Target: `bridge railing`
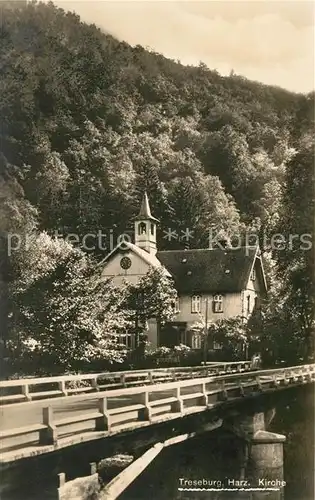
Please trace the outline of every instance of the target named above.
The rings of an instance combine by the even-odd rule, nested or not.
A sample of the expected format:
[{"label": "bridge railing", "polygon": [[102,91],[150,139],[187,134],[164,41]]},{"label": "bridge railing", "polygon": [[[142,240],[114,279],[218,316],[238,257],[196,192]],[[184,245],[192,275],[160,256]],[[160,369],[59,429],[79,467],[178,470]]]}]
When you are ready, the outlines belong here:
[{"label": "bridge railing", "polygon": [[234,362],[213,363],[199,366],[165,368],[98,373],[90,374],[68,375],[49,377],[28,378],[2,381],[0,381],[0,405],[15,403],[21,401],[29,401],[37,399],[50,398],[54,398],[60,396],[69,396],[82,393],[97,392],[101,390],[159,383],[175,380],[181,380],[187,378],[194,378],[203,376],[227,373],[240,373],[246,371],[251,370],[252,366],[251,361],[238,361]]},{"label": "bridge railing", "polygon": [[24,403],[17,403],[3,410],[9,411],[14,423],[12,410],[17,414],[33,414],[33,420],[26,426],[10,427],[0,433],[2,444],[2,462],[7,462],[31,455],[53,451],[55,446],[62,447],[107,436],[126,430],[130,430],[213,408],[228,401],[242,398],[263,392],[273,391],[292,385],[298,385],[315,381],[315,365],[303,365],[292,367],[275,369],[173,381],[158,384],[103,391],[95,394],[76,395],[71,398],[71,407],[60,410],[65,401],[62,397]]}]

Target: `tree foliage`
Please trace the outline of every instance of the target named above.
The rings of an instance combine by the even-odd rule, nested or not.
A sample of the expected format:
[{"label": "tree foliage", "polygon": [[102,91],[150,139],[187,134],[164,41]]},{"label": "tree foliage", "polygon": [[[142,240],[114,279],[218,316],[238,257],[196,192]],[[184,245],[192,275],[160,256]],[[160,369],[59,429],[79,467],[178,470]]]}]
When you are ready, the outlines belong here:
[{"label": "tree foliage", "polygon": [[173,319],[174,315],[174,300],[176,293],[172,280],[165,273],[164,268],[156,268],[150,267],[148,271],[144,276],[140,278],[137,284],[126,283],[127,290],[126,305],[128,309],[141,316],[141,320],[144,321],[153,318],[162,324]]},{"label": "tree foliage", "polygon": [[[236,77],[223,77],[202,65],[197,68],[184,66],[139,46],[133,47],[79,21],[78,16],[46,4],[33,2],[21,9],[3,9],[1,42],[2,84],[0,107],[2,119],[1,143],[4,160],[14,167],[14,176],[24,189],[25,199],[37,209],[40,228],[50,230],[63,228],[81,233],[114,225],[120,227],[126,224],[138,206],[139,194],[145,186],[151,195],[153,210],[161,220],[161,228],[167,228],[177,216],[179,192],[185,190],[202,202],[190,207],[185,226],[198,219],[202,205],[203,222],[197,226],[194,247],[203,242],[199,233],[214,219],[216,224],[235,225],[239,218],[247,223],[258,216],[267,221],[269,216],[268,183],[280,181],[288,151],[294,141],[297,127],[307,127],[313,101],[311,96],[303,96]],[[227,206],[231,216],[227,217],[214,203],[204,202],[215,191],[219,205]],[[160,237],[161,247],[166,241]]]},{"label": "tree foliage", "polygon": [[249,342],[248,337],[248,327],[243,318],[237,315],[236,317],[224,319],[211,323],[208,330],[208,342],[214,343],[220,346],[225,360],[236,360],[245,359]]},{"label": "tree foliage", "polygon": [[12,294],[11,328],[12,332],[9,348],[13,358],[19,357],[24,370],[31,370],[51,372],[78,369],[100,360],[110,363],[123,361],[125,353],[117,346],[116,335],[124,332],[130,325],[121,307],[124,296],[123,291],[115,289],[108,281],[102,280],[94,262],[83,253],[62,240],[54,240],[43,232],[28,242],[28,249],[24,253],[24,260],[19,278],[14,283]]},{"label": "tree foliage", "polygon": [[[8,280],[13,280],[11,289],[17,289],[11,301],[21,307],[18,318],[15,308],[12,338],[35,334],[44,354],[60,341],[60,360],[66,365],[65,352],[75,352],[78,360],[105,352],[97,333],[100,325],[108,322],[106,328],[111,333],[114,317],[125,319],[110,301],[111,296],[116,297],[118,307],[125,298],[93,275],[94,261],[104,258],[104,251],[96,246],[88,257],[80,250],[48,239],[57,230],[63,234],[74,233],[81,239],[83,235],[111,229],[118,234],[126,230],[137,211],[144,188],[149,192],[152,211],[160,220],[158,243],[160,249],[206,246],[209,227],[234,234],[255,227],[270,234],[279,226],[289,232],[300,230],[310,233],[312,200],[310,148],[304,142],[312,126],[315,94],[301,95],[248,80],[234,74],[225,78],[201,63],[198,67],[185,66],[139,46],[132,47],[82,22],[77,15],[45,3],[32,2],[21,8],[2,7],[0,56],[1,66],[0,115],[1,119],[0,186],[1,193],[0,224],[2,250],[8,247],[8,232],[18,232],[23,242],[37,230],[45,251],[36,250],[36,238],[32,245],[34,254],[17,252],[10,263],[7,258],[0,259],[1,305],[1,328],[7,338]],[[300,330],[309,345],[311,336],[313,305],[310,298],[313,285],[310,278],[313,268],[311,252],[302,252],[295,245],[292,250],[275,253],[281,287],[284,320],[294,326],[295,337]],[[152,304],[145,304],[145,317],[154,313],[162,319],[169,309],[168,285],[159,277],[150,274],[139,286],[152,292]],[[174,229],[179,235],[188,228],[194,232],[190,241],[181,238],[168,242],[162,230]],[[76,333],[73,340],[67,328],[73,320]],[[157,309],[164,299],[167,305]]]},{"label": "tree foliage", "polygon": [[314,139],[307,134],[300,138],[298,150],[287,166],[279,225],[286,238],[286,245],[277,249],[275,255],[277,266],[277,277],[282,285],[278,291],[278,296],[282,305],[282,314],[284,325],[288,325],[288,340],[295,343],[297,356],[306,360],[314,353],[315,313],[315,282],[314,251],[313,244],[315,203],[314,188]]}]

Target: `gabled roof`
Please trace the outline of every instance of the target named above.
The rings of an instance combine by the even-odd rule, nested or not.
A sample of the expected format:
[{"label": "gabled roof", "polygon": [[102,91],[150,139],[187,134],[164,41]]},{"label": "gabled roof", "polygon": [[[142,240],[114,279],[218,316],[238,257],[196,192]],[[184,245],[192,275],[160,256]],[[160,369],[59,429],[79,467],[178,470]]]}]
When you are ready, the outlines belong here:
[{"label": "gabled roof", "polygon": [[178,292],[190,293],[199,292],[222,293],[228,293],[239,292],[246,289],[252,268],[257,257],[258,247],[254,246],[248,247],[218,249],[202,249],[161,251],[157,253],[157,258],[167,269],[171,274],[175,281],[175,286]]},{"label": "gabled roof", "polygon": [[142,220],[140,219],[147,220],[153,220],[159,222],[157,221],[159,220],[152,216],[149,203],[148,197],[146,192],[144,192],[144,194],[141,205],[139,213],[137,217],[136,216],[136,220]]},{"label": "gabled roof", "polygon": [[[132,243],[127,241],[123,241],[114,248],[98,265],[103,265],[107,263],[118,251],[125,252],[129,250],[133,252],[137,255],[143,260],[150,266],[157,268],[164,267],[154,254],[151,254],[145,250],[136,245]],[[165,275],[171,277],[170,272],[165,268]]]}]

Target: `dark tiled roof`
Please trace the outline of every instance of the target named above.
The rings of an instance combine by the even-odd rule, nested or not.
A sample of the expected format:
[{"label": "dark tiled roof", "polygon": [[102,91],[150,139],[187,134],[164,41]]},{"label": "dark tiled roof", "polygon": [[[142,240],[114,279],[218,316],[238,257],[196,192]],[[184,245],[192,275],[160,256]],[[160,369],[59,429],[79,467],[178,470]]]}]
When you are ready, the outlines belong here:
[{"label": "dark tiled roof", "polygon": [[196,292],[208,292],[213,293],[238,292],[246,288],[253,262],[257,249],[256,247],[242,247],[238,249],[229,248],[225,249],[204,249],[161,251],[157,253],[157,257],[160,261],[172,275],[175,281],[175,285],[178,291],[191,293]]}]

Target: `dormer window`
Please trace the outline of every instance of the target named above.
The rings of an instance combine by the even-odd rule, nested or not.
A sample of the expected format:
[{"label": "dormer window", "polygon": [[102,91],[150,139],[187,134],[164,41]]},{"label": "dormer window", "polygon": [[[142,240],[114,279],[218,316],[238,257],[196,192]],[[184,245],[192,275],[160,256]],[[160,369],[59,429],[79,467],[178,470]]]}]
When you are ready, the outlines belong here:
[{"label": "dormer window", "polygon": [[215,313],[219,313],[223,312],[223,296],[220,294],[215,294],[213,298],[213,310]]},{"label": "dormer window", "polygon": [[200,313],[201,311],[201,296],[199,295],[193,295],[191,298],[191,312],[194,313]]},{"label": "dormer window", "polygon": [[256,273],[254,267],[251,272],[250,279],[253,281],[255,281],[256,277]]}]

